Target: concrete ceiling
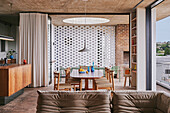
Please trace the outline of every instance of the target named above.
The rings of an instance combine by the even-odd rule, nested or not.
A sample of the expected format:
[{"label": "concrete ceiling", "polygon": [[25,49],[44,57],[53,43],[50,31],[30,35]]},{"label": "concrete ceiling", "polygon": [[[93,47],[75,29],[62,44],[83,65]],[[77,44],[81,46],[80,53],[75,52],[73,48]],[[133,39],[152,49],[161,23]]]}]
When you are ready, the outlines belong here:
[{"label": "concrete ceiling", "polygon": [[[125,24],[129,24],[129,16],[127,15],[91,15],[89,16],[85,16],[88,17],[95,17],[106,18],[110,20],[110,22],[102,24],[99,25],[110,25]],[[50,16],[52,19],[52,23],[57,26],[65,26],[63,25],[67,26],[72,25],[74,24],[68,24],[63,22],[63,19],[75,17],[86,17],[83,15],[52,15]]]},{"label": "concrete ceiling", "polygon": [[156,7],[156,12],[157,20],[160,20],[169,16],[170,16],[170,0],[166,0],[164,1],[160,4],[157,6]]},{"label": "concrete ceiling", "polygon": [[[81,0],[0,0],[0,14],[16,13],[23,12],[33,11],[38,12],[44,12],[51,13],[49,12],[56,13],[58,12],[63,13],[84,13],[84,10],[85,2]],[[141,0],[88,0],[86,3],[87,8],[87,12],[94,13],[129,13],[132,9],[132,8],[138,4]],[[152,3],[152,2],[156,0],[145,0],[137,7],[145,7]],[[11,10],[11,6],[8,4],[12,3],[12,12]]]},{"label": "concrete ceiling", "polygon": [[[85,2],[81,0],[0,0],[0,16],[4,21],[8,21],[8,19],[5,19],[4,15],[18,14],[20,12],[36,12],[55,13],[84,13],[85,11]],[[88,0],[86,3],[86,13],[129,13],[131,12],[133,7],[137,5],[141,0]],[[170,0],[166,0],[156,7],[157,9],[157,20],[163,19],[164,18],[168,16],[170,16]],[[109,16],[103,16],[111,20],[111,22],[106,24],[105,25],[111,24],[109,25],[113,25],[121,23],[127,23],[128,21],[128,16],[117,15]],[[62,21],[63,19],[75,16],[77,15],[66,16],[62,15],[51,15],[53,23],[57,25],[65,25]],[[137,7],[145,7],[154,2],[156,0],[145,0]],[[102,15],[99,15],[95,17],[103,17]],[[11,9],[10,3],[12,3],[12,7]],[[9,21],[12,23],[11,19]],[[17,20],[19,19],[14,19]],[[58,21],[59,23],[56,22]]]}]

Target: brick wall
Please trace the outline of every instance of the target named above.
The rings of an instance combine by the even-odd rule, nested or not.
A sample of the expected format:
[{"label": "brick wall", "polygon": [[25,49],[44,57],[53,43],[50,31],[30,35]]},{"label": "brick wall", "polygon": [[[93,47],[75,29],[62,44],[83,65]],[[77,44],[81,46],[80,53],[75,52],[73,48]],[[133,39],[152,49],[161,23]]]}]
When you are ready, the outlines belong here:
[{"label": "brick wall", "polygon": [[[116,26],[115,41],[115,62],[116,66],[121,66],[122,69],[122,66],[125,66],[121,64],[124,64],[124,58],[127,59],[129,59],[125,57],[128,55],[124,56],[124,51],[129,51],[129,25],[127,24],[121,24]],[[126,66],[128,67],[127,64]]]}]

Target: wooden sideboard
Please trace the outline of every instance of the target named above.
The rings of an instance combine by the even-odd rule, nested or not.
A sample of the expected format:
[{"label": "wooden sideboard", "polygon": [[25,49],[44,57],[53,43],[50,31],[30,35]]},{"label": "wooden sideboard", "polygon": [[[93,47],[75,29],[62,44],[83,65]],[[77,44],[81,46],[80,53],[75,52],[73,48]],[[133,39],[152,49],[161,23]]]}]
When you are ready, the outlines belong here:
[{"label": "wooden sideboard", "polygon": [[4,66],[0,66],[0,96],[10,96],[14,94],[30,84],[31,84],[32,79],[31,76],[31,64],[22,65],[16,64],[12,64],[14,65]]}]

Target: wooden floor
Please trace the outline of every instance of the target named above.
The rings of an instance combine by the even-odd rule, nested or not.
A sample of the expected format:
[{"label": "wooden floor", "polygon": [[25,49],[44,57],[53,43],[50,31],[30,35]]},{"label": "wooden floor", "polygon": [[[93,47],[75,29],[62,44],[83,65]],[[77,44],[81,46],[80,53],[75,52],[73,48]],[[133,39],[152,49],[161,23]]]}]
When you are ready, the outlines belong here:
[{"label": "wooden floor", "polygon": [[[37,101],[38,93],[37,95],[37,90],[53,90],[53,87],[51,86],[47,87],[37,88],[25,88],[25,89],[24,93],[14,100],[7,104],[3,106],[0,106],[0,113],[35,113],[36,111]],[[122,79],[120,83],[118,79],[116,79],[115,82],[115,90],[135,90],[132,88],[128,87],[124,88],[123,86],[123,82],[124,82]],[[160,91],[167,91],[165,92],[170,93],[170,91],[169,91],[165,89],[160,86],[157,85],[157,89]],[[128,86],[128,83],[127,84]]]}]

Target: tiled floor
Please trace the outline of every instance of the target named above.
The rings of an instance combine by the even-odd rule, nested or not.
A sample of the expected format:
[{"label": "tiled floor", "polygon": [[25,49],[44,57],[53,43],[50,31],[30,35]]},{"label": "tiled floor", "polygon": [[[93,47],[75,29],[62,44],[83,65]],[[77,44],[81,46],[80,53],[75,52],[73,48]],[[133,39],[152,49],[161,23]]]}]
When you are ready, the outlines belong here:
[{"label": "tiled floor", "polygon": [[[37,88],[25,88],[25,89],[24,93],[14,100],[7,104],[3,106],[0,106],[0,113],[35,113],[36,111],[36,106],[38,94],[37,95],[37,90],[51,90],[54,88],[51,86],[47,87]],[[124,82],[122,79],[120,83],[117,78],[116,80],[115,78],[115,90],[133,90],[133,88],[127,87],[125,88],[121,86],[123,86],[123,82]],[[170,91],[167,90],[159,86],[157,86],[157,89],[162,91],[166,91],[166,92],[170,93]]]}]

